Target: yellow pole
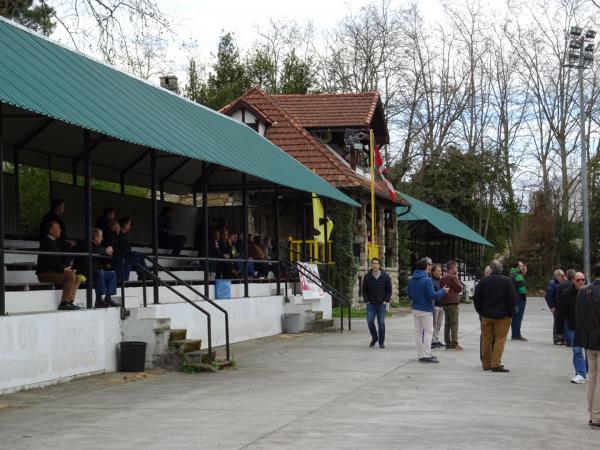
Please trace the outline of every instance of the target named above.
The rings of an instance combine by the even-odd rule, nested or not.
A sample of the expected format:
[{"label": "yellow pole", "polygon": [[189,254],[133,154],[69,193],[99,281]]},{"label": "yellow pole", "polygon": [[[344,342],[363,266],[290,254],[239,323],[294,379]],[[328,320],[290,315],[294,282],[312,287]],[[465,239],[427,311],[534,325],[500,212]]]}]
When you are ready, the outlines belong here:
[{"label": "yellow pole", "polygon": [[370,146],[371,178],[371,248],[374,253],[375,247],[375,181],[374,158],[374,136],[373,131],[374,130],[370,129]]}]

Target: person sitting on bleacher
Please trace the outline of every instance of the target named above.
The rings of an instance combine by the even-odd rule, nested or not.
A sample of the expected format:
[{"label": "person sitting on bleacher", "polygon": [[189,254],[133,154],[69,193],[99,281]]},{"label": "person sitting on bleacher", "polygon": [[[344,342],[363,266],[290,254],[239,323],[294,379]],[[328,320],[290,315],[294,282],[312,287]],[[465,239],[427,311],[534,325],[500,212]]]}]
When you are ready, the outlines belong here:
[{"label": "person sitting on bleacher", "polygon": [[[129,233],[131,229],[131,219],[128,217],[123,217],[118,221],[119,231],[116,245],[113,248],[115,257],[116,256],[126,255],[137,263],[137,265],[133,265],[133,269],[138,273],[138,279],[142,279],[142,273],[145,268],[147,271],[144,255],[138,252],[132,251],[129,241]],[[128,282],[132,267],[132,263],[126,259],[123,259],[123,279]],[[115,258],[114,261],[115,271],[120,282],[121,270],[120,266],[122,258]],[[113,225],[113,232],[116,228]]]},{"label": "person sitting on bleacher", "polygon": [[158,216],[158,243],[159,247],[172,249],[172,256],[178,256],[183,248],[187,236],[174,234],[172,223],[173,208],[169,206],[164,206]]},{"label": "person sitting on bleacher", "polygon": [[59,251],[67,251],[71,249],[75,246],[75,242],[67,239],[65,223],[63,217],[65,209],[65,201],[59,197],[51,200],[51,210],[46,213],[41,220],[40,227],[40,236],[39,234],[40,243],[47,238],[48,223],[55,222],[59,225],[61,232],[60,238],[56,242],[61,250]]},{"label": "person sitting on bleacher", "polygon": [[[74,302],[75,296],[80,283],[80,280],[72,266],[66,263],[71,261],[61,255],[48,255],[42,254],[38,256],[36,274],[40,282],[47,282],[62,285],[62,292],[61,301],[58,307],[59,310],[75,310],[80,309]],[[40,251],[49,252],[58,252],[63,251],[60,246],[59,242],[61,235],[61,231],[60,224],[55,221],[49,221],[46,225],[46,233],[40,244]]]},{"label": "person sitting on bleacher", "polygon": [[[223,255],[221,251],[220,240],[220,232],[216,230],[213,233],[211,241],[209,242],[208,249],[209,253],[208,254],[209,258],[213,258],[222,259]],[[209,267],[210,275],[211,279],[218,278],[222,278],[222,262],[216,261],[209,261]]]},{"label": "person sitting on bleacher", "polygon": [[[265,251],[261,243],[260,236],[256,235],[258,236],[254,236],[253,242],[249,242],[248,251],[251,258],[256,261],[262,261],[268,259]],[[257,272],[259,277],[266,277],[268,273],[268,264],[255,264]]]},{"label": "person sitting on bleacher", "polygon": [[[92,258],[92,278],[96,294],[95,308],[119,307],[119,304],[112,300],[111,296],[116,294],[117,280],[115,271],[110,269],[110,260],[103,258]],[[102,230],[98,228],[92,228],[91,241],[93,255],[94,254],[105,256],[113,256],[113,248],[109,246],[105,248],[101,245],[103,238]],[[86,276],[89,282],[90,277],[87,271],[87,258],[80,257],[76,259],[76,266],[79,272]],[[79,246],[79,252],[87,252],[86,243],[82,241]]]},{"label": "person sitting on bleacher", "polygon": [[100,229],[103,233],[104,239],[108,239],[106,238],[109,237],[111,228],[111,223],[115,221],[116,215],[114,208],[110,207],[105,207],[101,216],[97,218],[97,219],[94,225],[95,227]]}]

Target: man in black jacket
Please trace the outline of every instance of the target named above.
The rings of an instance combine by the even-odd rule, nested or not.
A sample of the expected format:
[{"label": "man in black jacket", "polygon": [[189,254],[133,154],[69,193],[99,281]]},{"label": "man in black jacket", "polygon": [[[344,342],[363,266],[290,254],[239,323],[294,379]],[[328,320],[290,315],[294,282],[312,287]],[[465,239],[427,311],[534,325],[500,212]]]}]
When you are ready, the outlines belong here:
[{"label": "man in black jacket", "polygon": [[40,224],[40,237],[39,235],[40,242],[47,237],[48,225],[51,222],[55,222],[59,225],[61,233],[60,237],[55,241],[63,252],[72,249],[75,245],[75,241],[69,240],[67,239],[66,226],[63,217],[65,210],[65,201],[59,197],[51,200],[51,209],[42,218]]},{"label": "man in black jacket", "polygon": [[[76,310],[80,308],[73,303],[80,281],[72,266],[67,264],[67,259],[59,255],[54,255],[40,254],[38,256],[36,274],[40,282],[50,282],[58,285],[62,285],[62,292],[61,301],[58,307],[59,310]],[[61,234],[61,229],[60,224],[55,221],[49,221],[46,225],[45,237],[41,240],[40,247],[40,251],[47,252],[58,252],[63,251],[60,246],[59,241]]]},{"label": "man in black jacket", "polygon": [[172,249],[172,255],[177,256],[179,255],[186,241],[186,236],[174,234],[172,223],[173,208],[169,206],[164,206],[157,218],[158,224],[158,244],[160,247]]},{"label": "man in black jacket", "polygon": [[570,381],[575,384],[583,384],[586,382],[587,368],[583,347],[574,345],[576,321],[575,313],[576,305],[576,300],[578,292],[585,284],[585,274],[578,272],[572,277],[572,282],[569,288],[563,290],[556,312],[559,323],[562,324],[565,330],[565,337],[568,343],[572,348],[573,356],[573,364],[575,371],[575,376]]},{"label": "man in black jacket", "polygon": [[476,285],[474,295],[474,306],[481,319],[482,349],[482,362],[483,370],[490,370],[494,372],[509,372],[501,363],[504,348],[514,311],[515,293],[511,280],[502,274],[502,265],[500,261],[495,260],[490,263],[492,273],[483,279]]},{"label": "man in black jacket", "polygon": [[[367,307],[367,322],[372,339],[369,346],[372,347],[379,341],[379,348],[385,348],[384,342],[385,338],[385,318],[386,306],[390,302],[392,291],[392,284],[389,276],[380,266],[380,261],[376,258],[371,259],[371,268],[363,278],[362,289],[362,295]],[[377,318],[377,329],[375,326],[375,318]]]},{"label": "man in black jacket", "polygon": [[600,430],[600,262],[593,267],[593,275],[594,279],[593,283],[586,286],[579,290],[576,301],[575,320],[575,346],[585,347],[587,353],[587,358],[589,367],[588,374],[588,389],[587,393],[588,409],[590,416],[589,424],[592,428]]}]

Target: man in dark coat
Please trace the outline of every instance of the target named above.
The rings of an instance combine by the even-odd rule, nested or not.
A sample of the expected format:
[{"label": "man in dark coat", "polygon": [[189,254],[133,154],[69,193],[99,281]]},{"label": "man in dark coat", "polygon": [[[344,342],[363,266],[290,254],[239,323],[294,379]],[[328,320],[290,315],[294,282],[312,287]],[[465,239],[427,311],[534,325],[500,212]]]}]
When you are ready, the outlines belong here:
[{"label": "man in dark coat", "polygon": [[71,249],[75,246],[75,241],[69,240],[67,239],[66,226],[63,218],[65,210],[65,201],[59,197],[51,200],[51,208],[42,218],[40,224],[40,234],[39,236],[40,242],[47,237],[48,225],[51,222],[56,222],[60,228],[60,236],[56,241],[57,244],[61,251],[67,251]]},{"label": "man in dark coat", "polygon": [[553,315],[554,319],[553,334],[553,341],[555,345],[559,343],[562,337],[562,331],[558,324],[556,311],[558,306],[556,300],[558,288],[562,282],[566,281],[566,276],[562,269],[555,269],[553,278],[548,283],[546,287],[545,300],[549,309]]},{"label": "man in dark coat", "polygon": [[587,368],[583,347],[574,345],[576,321],[575,313],[576,305],[576,300],[578,292],[585,284],[585,275],[578,271],[573,278],[571,287],[565,290],[561,296],[556,315],[560,324],[565,324],[565,337],[572,348],[573,354],[573,364],[575,371],[575,376],[570,381],[575,384],[584,384],[586,380]]},{"label": "man in dark coat", "polygon": [[172,222],[173,208],[169,206],[164,206],[157,218],[158,224],[158,244],[160,247],[172,249],[172,256],[178,256],[183,248],[187,237],[183,235],[178,235],[174,233]]},{"label": "man in dark coat", "polygon": [[592,428],[600,430],[600,263],[594,266],[593,271],[594,282],[588,285],[579,290],[576,301],[575,320],[575,346],[585,347],[587,354],[587,359],[589,367],[588,374],[588,389],[587,393],[588,409],[590,416],[589,424]]},{"label": "man in dark coat", "polygon": [[[62,292],[61,301],[58,307],[59,310],[76,310],[80,308],[73,303],[80,283],[80,280],[68,259],[60,255],[38,254],[36,274],[40,282],[50,282],[58,285],[62,285]],[[60,224],[54,221],[51,221],[46,224],[46,234],[40,243],[40,251],[47,252],[58,252],[63,251],[59,244],[61,233]]]},{"label": "man in dark coat", "polygon": [[[362,295],[367,308],[367,322],[372,339],[369,346],[372,347],[379,341],[379,348],[385,348],[384,342],[385,338],[385,317],[386,307],[390,302],[392,291],[392,284],[389,276],[380,266],[380,261],[376,258],[371,259],[371,268],[363,278],[362,287]],[[375,326],[375,318],[377,318],[377,329]]]},{"label": "man in dark coat", "polygon": [[492,272],[489,276],[485,277],[476,285],[474,295],[474,306],[481,319],[482,349],[482,362],[483,370],[490,370],[496,372],[510,372],[501,363],[505,344],[514,313],[515,293],[511,280],[502,274],[502,265],[500,261],[494,260],[489,264]]}]

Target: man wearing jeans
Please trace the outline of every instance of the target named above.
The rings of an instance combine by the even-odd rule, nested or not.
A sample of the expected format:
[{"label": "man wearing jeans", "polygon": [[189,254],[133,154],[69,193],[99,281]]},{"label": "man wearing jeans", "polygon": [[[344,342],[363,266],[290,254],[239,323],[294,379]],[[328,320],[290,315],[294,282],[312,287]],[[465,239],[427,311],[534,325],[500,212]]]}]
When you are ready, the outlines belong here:
[{"label": "man wearing jeans", "polygon": [[585,275],[578,271],[573,278],[571,288],[565,290],[561,297],[557,313],[559,323],[566,324],[565,329],[565,339],[572,348],[573,356],[573,365],[576,373],[574,378],[570,381],[575,384],[584,384],[586,381],[587,369],[587,365],[584,354],[584,350],[581,346],[574,346],[576,322],[575,312],[577,293],[585,285]]},{"label": "man wearing jeans", "polygon": [[515,313],[512,318],[511,328],[512,330],[512,340],[523,341],[527,341],[527,339],[521,335],[521,325],[523,320],[527,297],[526,294],[526,286],[524,276],[528,270],[526,266],[522,261],[516,262],[511,270],[511,278],[516,295],[515,300]]},{"label": "man wearing jeans", "polygon": [[441,298],[441,303],[444,309],[445,319],[444,334],[444,338],[447,350],[463,351],[463,349],[458,342],[459,310],[459,305],[460,301],[459,296],[462,292],[462,286],[458,277],[458,270],[457,263],[452,260],[447,263],[447,273],[440,281],[440,286],[449,288],[447,294]]},{"label": "man wearing jeans", "polygon": [[418,361],[424,363],[439,363],[438,359],[431,354],[431,345],[433,333],[433,319],[434,301],[444,295],[449,291],[448,287],[441,288],[436,293],[430,275],[432,268],[432,261],[428,258],[423,258],[417,261],[416,268],[408,285],[408,295],[411,301],[411,305],[415,328],[415,340],[417,349]]},{"label": "man wearing jeans", "polygon": [[594,282],[580,289],[576,299],[575,323],[576,327],[575,334],[575,345],[586,348],[587,354],[587,359],[589,364],[587,398],[589,417],[589,424],[593,429],[600,430],[600,264],[596,264],[593,269]]},{"label": "man wearing jeans", "polygon": [[[381,349],[385,348],[384,342],[385,338],[385,313],[387,304],[390,302],[392,291],[392,284],[389,275],[381,269],[379,260],[376,258],[371,259],[371,268],[363,278],[362,289],[362,293],[367,309],[367,322],[372,339],[369,346],[372,347],[378,342]],[[377,329],[375,326],[375,318],[377,318]]]}]

